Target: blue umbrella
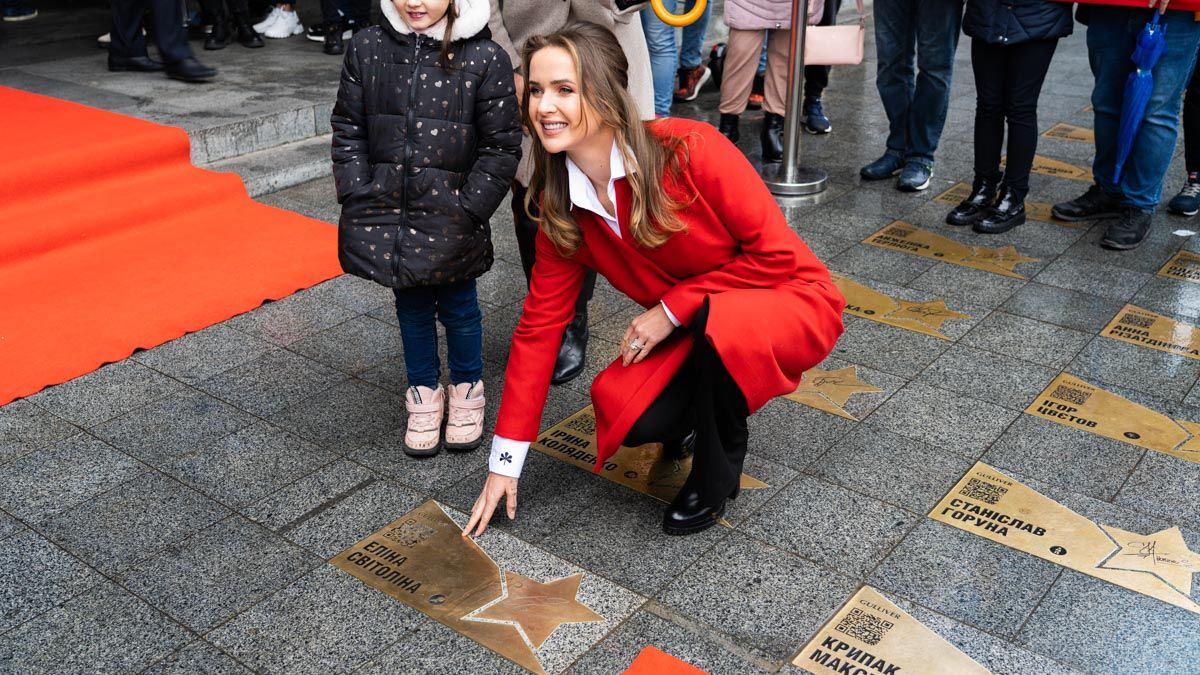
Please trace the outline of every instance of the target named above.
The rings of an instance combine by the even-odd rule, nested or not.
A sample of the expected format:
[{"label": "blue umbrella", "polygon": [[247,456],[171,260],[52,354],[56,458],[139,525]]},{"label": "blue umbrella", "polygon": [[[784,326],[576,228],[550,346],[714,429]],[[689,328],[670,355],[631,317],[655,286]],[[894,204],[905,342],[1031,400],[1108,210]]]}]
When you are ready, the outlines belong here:
[{"label": "blue umbrella", "polygon": [[1121,114],[1117,148],[1118,152],[1114,177],[1114,183],[1119,182],[1123,166],[1131,151],[1135,138],[1144,118],[1145,110],[1152,92],[1153,84],[1152,70],[1166,50],[1165,34],[1167,26],[1159,25],[1160,13],[1155,11],[1152,21],[1146,24],[1138,38],[1136,47],[1131,57],[1137,69],[1127,79]]}]

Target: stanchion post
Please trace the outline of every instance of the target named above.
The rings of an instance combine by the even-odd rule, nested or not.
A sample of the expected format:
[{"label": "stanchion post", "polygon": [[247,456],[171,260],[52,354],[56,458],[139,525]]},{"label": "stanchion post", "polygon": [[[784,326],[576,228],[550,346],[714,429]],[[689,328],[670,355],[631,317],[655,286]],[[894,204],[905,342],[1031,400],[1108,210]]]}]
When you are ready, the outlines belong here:
[{"label": "stanchion post", "polygon": [[804,48],[806,33],[809,0],[793,0],[791,23],[793,38],[789,56],[788,75],[787,104],[783,137],[783,154],[781,163],[765,165],[763,169],[763,178],[772,193],[783,196],[796,196],[813,195],[824,191],[827,186],[827,173],[818,169],[800,167],[800,139],[802,134],[801,123],[803,110]]}]

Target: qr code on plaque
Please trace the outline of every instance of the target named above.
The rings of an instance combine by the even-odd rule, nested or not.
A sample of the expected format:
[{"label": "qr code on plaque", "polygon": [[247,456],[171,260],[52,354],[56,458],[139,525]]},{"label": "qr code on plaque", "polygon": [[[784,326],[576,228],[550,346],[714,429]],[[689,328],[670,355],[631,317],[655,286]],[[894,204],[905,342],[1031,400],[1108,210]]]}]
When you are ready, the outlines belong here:
[{"label": "qr code on plaque", "polygon": [[594,416],[588,415],[582,415],[570,420],[564,424],[564,428],[586,435],[596,433],[596,424]]},{"label": "qr code on plaque", "polygon": [[399,526],[384,533],[384,537],[401,545],[407,547],[411,547],[416,545],[427,539],[436,533],[436,529],[412,520],[409,520]]},{"label": "qr code on plaque", "polygon": [[1008,490],[1005,488],[982,480],[971,478],[965,486],[960,490],[960,494],[968,498],[977,500],[992,505],[997,504],[1000,499]]},{"label": "qr code on plaque", "polygon": [[1129,313],[1122,316],[1119,321],[1120,324],[1132,326],[1139,328],[1148,329],[1152,327],[1155,322],[1154,318],[1136,314]]},{"label": "qr code on plaque", "polygon": [[884,636],[895,624],[859,609],[854,608],[835,626],[835,630],[873,646],[878,644]]},{"label": "qr code on plaque", "polygon": [[1058,385],[1050,395],[1051,397],[1077,405],[1084,405],[1090,397],[1091,393],[1078,388],[1065,385]]}]

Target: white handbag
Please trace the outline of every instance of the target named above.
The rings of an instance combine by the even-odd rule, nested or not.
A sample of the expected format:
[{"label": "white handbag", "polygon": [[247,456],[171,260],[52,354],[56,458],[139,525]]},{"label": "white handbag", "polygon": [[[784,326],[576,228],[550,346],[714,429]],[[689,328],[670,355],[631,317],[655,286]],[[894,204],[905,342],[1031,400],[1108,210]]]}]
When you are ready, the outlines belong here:
[{"label": "white handbag", "polygon": [[866,30],[865,12],[862,0],[856,0],[859,19],[857,25],[807,26],[804,42],[804,65],[853,65],[860,64],[864,57],[864,46]]}]

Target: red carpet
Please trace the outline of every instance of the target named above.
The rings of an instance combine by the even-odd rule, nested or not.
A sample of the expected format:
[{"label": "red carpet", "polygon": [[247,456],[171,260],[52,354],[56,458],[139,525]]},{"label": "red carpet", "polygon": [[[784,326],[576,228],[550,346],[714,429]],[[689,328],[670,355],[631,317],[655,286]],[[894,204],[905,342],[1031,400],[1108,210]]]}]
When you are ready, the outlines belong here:
[{"label": "red carpet", "polygon": [[704,671],[652,646],[646,646],[638,655],[623,675],[707,675]]},{"label": "red carpet", "polygon": [[137,348],[150,348],[340,274],[334,226],[252,201],[238,176],[201,170],[190,164],[188,137],[183,130],[0,86],[0,312],[0,405],[129,356]]}]

